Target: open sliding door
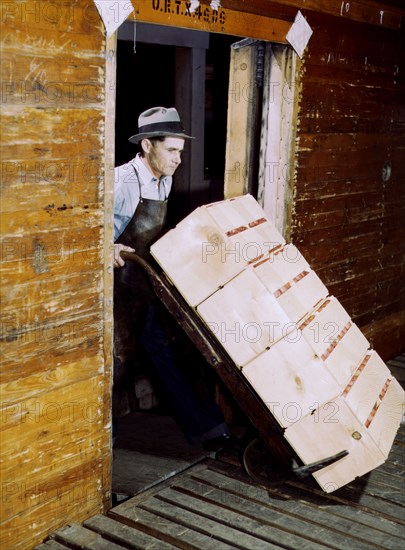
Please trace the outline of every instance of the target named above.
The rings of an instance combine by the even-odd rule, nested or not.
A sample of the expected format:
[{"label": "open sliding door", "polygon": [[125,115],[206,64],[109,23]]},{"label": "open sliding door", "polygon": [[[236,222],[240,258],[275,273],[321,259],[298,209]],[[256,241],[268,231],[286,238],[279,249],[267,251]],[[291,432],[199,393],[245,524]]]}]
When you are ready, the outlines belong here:
[{"label": "open sliding door", "polygon": [[224,183],[224,197],[229,198],[249,193],[256,198],[272,221],[283,234],[288,233],[294,166],[295,125],[297,100],[295,77],[297,69],[297,56],[291,48],[285,45],[273,44],[251,39],[246,39],[231,45],[226,152]]},{"label": "open sliding door", "polygon": [[264,42],[250,39],[245,39],[231,45],[229,81],[228,112],[225,170],[225,176],[224,197],[229,198],[248,193],[255,195],[257,166],[256,153],[259,142],[258,124],[261,108],[261,93],[263,78]]}]

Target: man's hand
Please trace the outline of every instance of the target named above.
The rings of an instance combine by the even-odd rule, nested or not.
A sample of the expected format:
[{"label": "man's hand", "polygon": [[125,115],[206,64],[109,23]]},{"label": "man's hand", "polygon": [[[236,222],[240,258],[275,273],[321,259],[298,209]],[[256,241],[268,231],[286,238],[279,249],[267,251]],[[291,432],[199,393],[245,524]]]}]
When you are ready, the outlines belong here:
[{"label": "man's hand", "polygon": [[120,244],[114,244],[114,253],[113,264],[114,268],[116,268],[121,267],[125,265],[125,261],[121,258],[120,253],[122,251],[132,252],[136,251],[132,248],[119,243]]}]

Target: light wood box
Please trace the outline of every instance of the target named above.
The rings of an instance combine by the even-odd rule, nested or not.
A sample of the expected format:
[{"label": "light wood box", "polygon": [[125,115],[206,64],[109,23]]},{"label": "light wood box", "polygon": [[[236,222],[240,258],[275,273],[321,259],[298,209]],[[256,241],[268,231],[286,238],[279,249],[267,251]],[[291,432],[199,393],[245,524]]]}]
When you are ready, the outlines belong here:
[{"label": "light wood box", "polygon": [[271,249],[285,243],[285,239],[265,217],[262,210],[256,201],[249,195],[243,200],[233,199],[198,208],[151,246],[151,253],[189,304],[194,307],[211,295],[242,271],[254,260]]},{"label": "light wood box", "polygon": [[346,449],[349,455],[315,473],[314,477],[325,492],[331,492],[382,464],[387,457],[402,419],[405,393],[336,297],[329,295],[328,290],[294,245],[286,243],[252,196],[246,195],[198,208],[151,247],[151,252],[166,274],[232,359],[235,368],[240,370],[246,381],[269,410],[269,429],[276,421],[294,451],[304,464],[320,461]]}]

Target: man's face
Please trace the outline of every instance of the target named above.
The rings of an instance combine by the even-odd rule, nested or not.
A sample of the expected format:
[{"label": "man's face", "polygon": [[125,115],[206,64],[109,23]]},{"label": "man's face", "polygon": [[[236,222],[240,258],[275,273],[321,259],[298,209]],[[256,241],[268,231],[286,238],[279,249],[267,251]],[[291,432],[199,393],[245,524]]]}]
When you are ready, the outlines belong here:
[{"label": "man's face", "polygon": [[172,176],[181,162],[181,154],[184,148],[184,139],[173,137],[167,137],[162,141],[157,141],[153,143],[146,138],[143,143],[143,147],[146,154],[145,156],[145,160],[154,175],[158,178],[162,176]]}]

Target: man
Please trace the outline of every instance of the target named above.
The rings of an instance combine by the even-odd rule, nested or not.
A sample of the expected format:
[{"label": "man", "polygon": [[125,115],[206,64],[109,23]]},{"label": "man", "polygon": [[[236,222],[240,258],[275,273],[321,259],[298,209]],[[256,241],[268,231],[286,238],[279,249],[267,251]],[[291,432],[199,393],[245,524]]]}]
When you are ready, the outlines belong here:
[{"label": "man", "polygon": [[181,162],[181,156],[186,140],[194,139],[185,133],[176,108],[154,107],[142,113],[138,120],[139,132],[128,139],[135,144],[139,144],[141,150],[132,161],[115,169],[114,228],[114,276],[114,364],[113,419],[130,413],[130,404],[127,391],[132,382],[132,375],[137,361],[148,361],[152,367],[154,376],[163,392],[175,419],[190,443],[201,443],[208,449],[216,449],[234,444],[230,435],[221,410],[212,399],[199,399],[185,375],[176,365],[170,337],[167,330],[163,311],[144,274],[136,264],[121,259],[120,251],[134,251],[146,260],[150,259],[149,248],[162,232],[166,221],[167,201],[172,185],[172,177]]}]

